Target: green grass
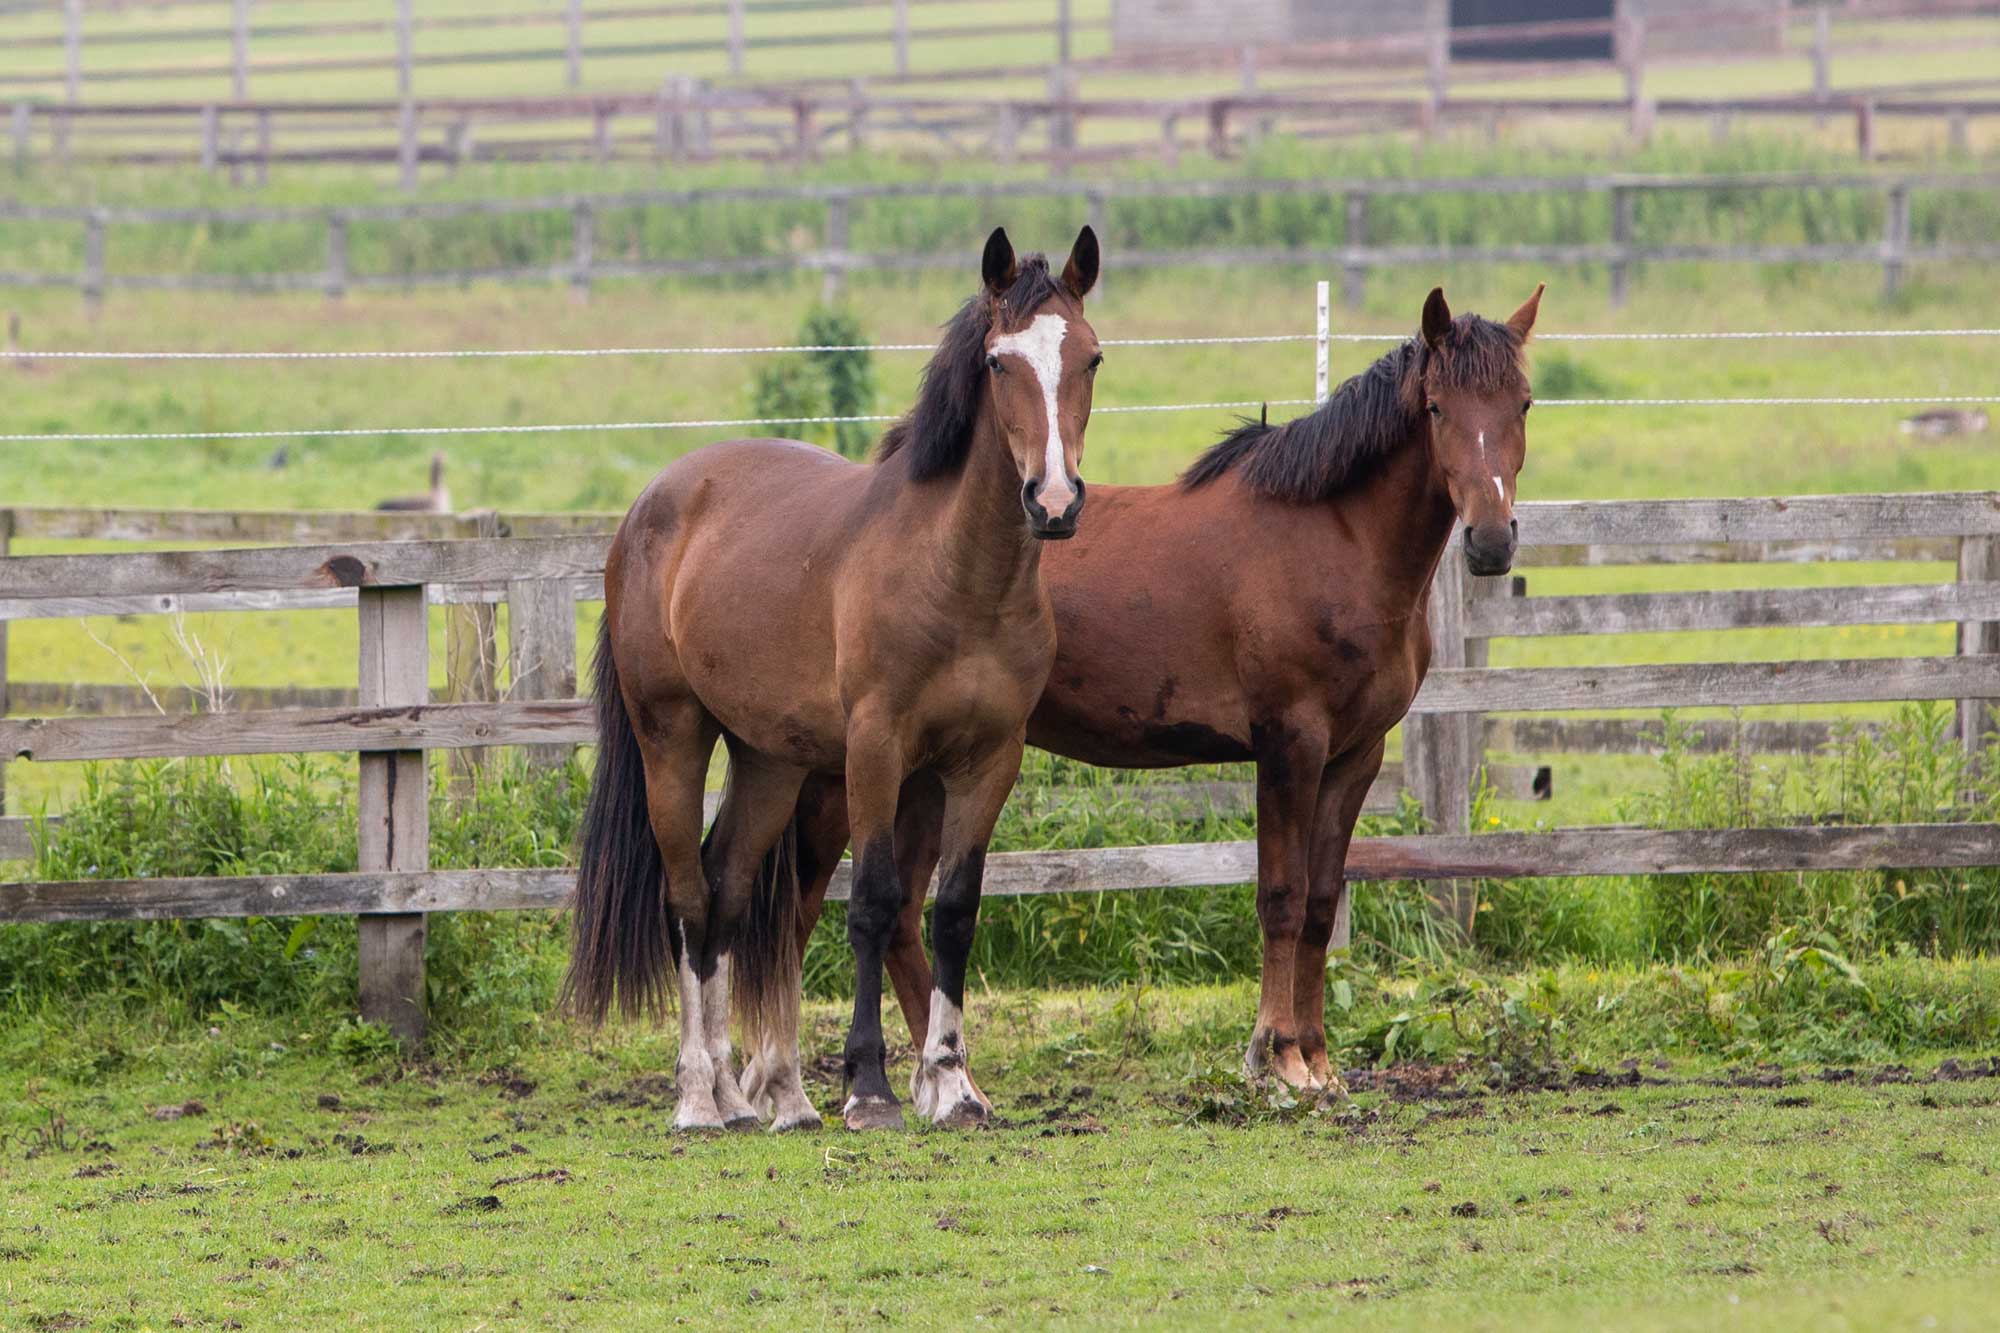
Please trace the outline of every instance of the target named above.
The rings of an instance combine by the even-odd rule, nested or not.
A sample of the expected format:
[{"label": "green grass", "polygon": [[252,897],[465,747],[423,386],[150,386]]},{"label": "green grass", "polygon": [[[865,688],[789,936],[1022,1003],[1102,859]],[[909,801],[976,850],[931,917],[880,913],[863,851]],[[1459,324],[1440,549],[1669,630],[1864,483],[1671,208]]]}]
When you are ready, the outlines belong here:
[{"label": "green grass", "polygon": [[[1252,1327],[1298,1317],[1372,1327],[1799,1327],[1983,1327],[2000,1260],[1994,1078],[1932,1082],[1930,1057],[1913,1073],[1828,1082],[1795,1067],[1785,1086],[1737,1086],[1725,1066],[1595,1028],[1592,1042],[1633,1053],[1643,1086],[1486,1095],[1468,1069],[1428,1093],[1361,1092],[1350,1109],[1274,1110],[1208,1069],[1233,1063],[1251,989],[974,997],[970,1013],[975,1065],[1006,1123],[991,1132],[679,1138],[671,1134],[670,1040],[621,1028],[591,1040],[560,1030],[503,1069],[406,1067],[340,1058],[325,1034],[218,1013],[208,1034],[125,1027],[121,1064],[64,1075],[15,1046],[0,1075],[0,1269],[3,1318],[19,1327],[290,1325],[456,1326],[498,1321],[590,1327],[730,1318],[755,1325],[978,1322]],[[813,1009],[809,1055],[837,1049],[838,1015]],[[1566,981],[1578,1003],[1610,979]],[[1994,989],[1991,966],[1954,984]]]}]

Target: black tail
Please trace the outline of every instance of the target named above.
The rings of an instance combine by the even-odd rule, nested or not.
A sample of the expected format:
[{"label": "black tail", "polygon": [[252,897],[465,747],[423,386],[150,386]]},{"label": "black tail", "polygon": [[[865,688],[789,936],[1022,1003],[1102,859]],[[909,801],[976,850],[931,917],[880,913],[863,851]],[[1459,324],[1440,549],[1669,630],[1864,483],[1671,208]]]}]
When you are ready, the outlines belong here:
[{"label": "black tail", "polygon": [[748,910],[732,950],[731,993],[746,1059],[761,1051],[765,1033],[796,1034],[800,989],[799,905],[799,826],[796,814],[761,863]]},{"label": "black tail", "polygon": [[572,958],[562,989],[562,1006],[593,1023],[602,1023],[615,1002],[623,1015],[660,1014],[670,1001],[678,947],[666,905],[664,865],[650,820],[642,756],[622,695],[607,622],[601,626],[596,653],[594,686],[599,734],[596,770],[579,842],[579,864],[572,922]]}]

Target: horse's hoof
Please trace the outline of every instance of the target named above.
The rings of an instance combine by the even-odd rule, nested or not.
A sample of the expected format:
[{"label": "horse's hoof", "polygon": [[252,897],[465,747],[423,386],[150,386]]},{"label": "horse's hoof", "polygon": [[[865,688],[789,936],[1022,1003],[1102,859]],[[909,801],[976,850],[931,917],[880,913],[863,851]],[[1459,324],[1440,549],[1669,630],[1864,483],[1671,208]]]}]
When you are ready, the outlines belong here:
[{"label": "horse's hoof", "polygon": [[990,1107],[976,1099],[967,1097],[958,1101],[947,1111],[933,1120],[938,1127],[959,1129],[983,1127],[989,1123],[992,1114]]},{"label": "horse's hoof", "polygon": [[821,1116],[815,1111],[808,1111],[783,1119],[775,1119],[770,1126],[771,1133],[786,1133],[800,1131],[817,1131],[824,1127]]},{"label": "horse's hoof", "polygon": [[904,1128],[904,1119],[900,1104],[893,1099],[872,1096],[851,1098],[844,1111],[844,1123],[849,1130],[860,1131]]},{"label": "horse's hoof", "polygon": [[734,1132],[745,1132],[754,1131],[761,1128],[761,1120],[754,1114],[737,1114],[724,1122],[723,1129]]}]

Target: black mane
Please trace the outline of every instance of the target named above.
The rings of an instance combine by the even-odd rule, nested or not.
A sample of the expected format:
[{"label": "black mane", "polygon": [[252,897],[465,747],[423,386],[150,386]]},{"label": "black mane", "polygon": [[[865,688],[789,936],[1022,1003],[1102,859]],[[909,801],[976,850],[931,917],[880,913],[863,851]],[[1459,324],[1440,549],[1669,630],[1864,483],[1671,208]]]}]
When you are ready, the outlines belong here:
[{"label": "black mane", "polygon": [[1384,355],[1363,372],[1345,381],[1315,411],[1274,427],[1247,419],[1206,451],[1182,474],[1181,485],[1193,490],[1239,468],[1245,484],[1260,494],[1302,504],[1333,498],[1366,478],[1382,461],[1416,436],[1423,415],[1423,377],[1433,361],[1445,385],[1473,389],[1495,388],[1520,374],[1521,338],[1511,327],[1472,315],[1458,316],[1441,348],[1434,352],[1416,336]]},{"label": "black mane", "polygon": [[968,300],[948,323],[937,350],[923,373],[916,405],[885,432],[876,449],[877,463],[909,451],[911,478],[923,481],[957,472],[967,456],[985,382],[986,339],[997,313],[1006,324],[1022,321],[1058,292],[1059,285],[1042,254],[1031,254],[1019,259],[1015,281],[998,302],[984,290]]}]

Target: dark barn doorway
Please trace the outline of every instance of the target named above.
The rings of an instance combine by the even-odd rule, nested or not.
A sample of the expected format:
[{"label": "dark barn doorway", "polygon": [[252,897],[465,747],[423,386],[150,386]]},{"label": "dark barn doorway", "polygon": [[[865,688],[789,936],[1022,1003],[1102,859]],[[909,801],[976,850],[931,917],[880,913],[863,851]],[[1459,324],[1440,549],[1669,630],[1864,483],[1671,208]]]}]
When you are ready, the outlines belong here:
[{"label": "dark barn doorway", "polygon": [[[1452,0],[1450,20],[1453,29],[1572,20],[1607,20],[1613,17],[1614,0]],[[1608,60],[1613,56],[1613,38],[1608,32],[1601,35],[1570,35],[1452,43],[1453,59],[1479,60],[1563,61]]]}]

